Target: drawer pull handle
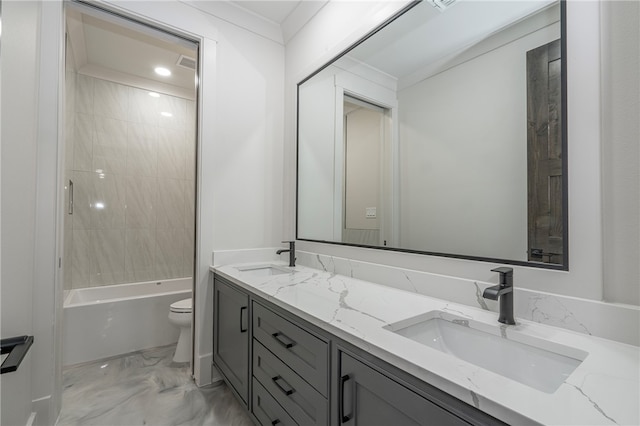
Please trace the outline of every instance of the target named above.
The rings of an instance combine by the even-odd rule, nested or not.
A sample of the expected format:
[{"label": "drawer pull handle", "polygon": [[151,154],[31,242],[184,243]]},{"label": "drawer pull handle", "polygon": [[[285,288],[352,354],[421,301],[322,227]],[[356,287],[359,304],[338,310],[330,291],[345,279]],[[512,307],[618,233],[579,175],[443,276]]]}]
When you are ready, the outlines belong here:
[{"label": "drawer pull handle", "polygon": [[272,426],[274,426],[279,423],[280,423],[280,420],[278,419],[274,420],[271,423]]},{"label": "drawer pull handle", "polygon": [[240,333],[243,333],[248,331],[248,325],[247,327],[243,327],[244,322],[245,324],[243,312],[245,312],[248,308],[245,306],[240,308]]},{"label": "drawer pull handle", "polygon": [[[272,378],[272,380],[276,385],[284,394],[288,396],[294,393],[295,391],[290,385],[283,380],[281,376],[276,376]],[[279,382],[281,381],[290,389],[285,389]]]},{"label": "drawer pull handle", "polygon": [[[272,334],[272,337],[281,345],[287,349],[289,349],[293,347],[293,346],[297,343],[282,333],[281,332],[277,332]],[[282,338],[286,339],[288,341],[284,341]]]},{"label": "drawer pull handle", "polygon": [[339,406],[339,416],[341,423],[345,423],[352,419],[352,414],[346,415],[344,414],[345,396],[345,383],[350,379],[350,375],[345,375],[340,378],[340,393],[339,397],[340,401]]}]

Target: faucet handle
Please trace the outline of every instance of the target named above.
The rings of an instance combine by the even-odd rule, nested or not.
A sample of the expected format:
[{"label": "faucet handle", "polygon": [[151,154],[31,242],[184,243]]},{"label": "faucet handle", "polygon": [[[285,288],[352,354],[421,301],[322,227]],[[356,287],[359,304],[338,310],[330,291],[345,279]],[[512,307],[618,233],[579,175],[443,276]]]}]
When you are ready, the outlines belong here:
[{"label": "faucet handle", "polygon": [[490,270],[493,272],[498,272],[500,275],[500,285],[503,286],[512,286],[513,284],[513,268],[507,267],[500,267]]}]

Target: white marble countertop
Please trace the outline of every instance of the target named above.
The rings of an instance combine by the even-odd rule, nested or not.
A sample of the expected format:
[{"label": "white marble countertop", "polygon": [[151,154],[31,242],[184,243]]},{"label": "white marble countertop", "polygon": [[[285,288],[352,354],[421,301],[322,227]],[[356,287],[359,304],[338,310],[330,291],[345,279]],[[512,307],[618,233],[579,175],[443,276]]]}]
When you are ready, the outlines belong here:
[{"label": "white marble countertop", "polygon": [[[348,342],[474,406],[512,425],[536,424],[565,425],[609,424],[640,425],[640,348],[516,318],[517,325],[507,326],[497,323],[497,314],[476,308],[301,266],[290,268],[291,274],[261,276],[238,268],[257,264],[243,264],[210,268],[235,283]],[[543,392],[401,336],[382,327],[432,311],[442,311],[495,330],[505,339],[511,334],[539,339],[550,346],[561,345],[589,354],[554,393]],[[284,262],[268,262],[275,265],[286,266]]]}]

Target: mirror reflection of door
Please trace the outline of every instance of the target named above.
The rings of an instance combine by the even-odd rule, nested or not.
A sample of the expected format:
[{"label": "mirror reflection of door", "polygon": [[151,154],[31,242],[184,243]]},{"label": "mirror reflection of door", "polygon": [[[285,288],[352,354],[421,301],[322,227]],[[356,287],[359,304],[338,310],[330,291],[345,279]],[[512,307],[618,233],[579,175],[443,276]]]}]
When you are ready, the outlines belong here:
[{"label": "mirror reflection of door", "polygon": [[385,119],[385,109],[345,95],[344,104],[344,143],[345,151],[343,233],[343,242],[352,244],[369,245],[385,245],[381,240],[382,214],[382,181],[383,177],[381,157],[384,145],[385,131],[384,127]]},{"label": "mirror reflection of door", "polygon": [[561,96],[561,47],[560,40],[556,40],[527,52],[527,102],[528,128],[527,132],[528,146],[528,234],[529,246],[528,261],[563,264],[563,258],[563,182],[561,118],[562,101]]}]

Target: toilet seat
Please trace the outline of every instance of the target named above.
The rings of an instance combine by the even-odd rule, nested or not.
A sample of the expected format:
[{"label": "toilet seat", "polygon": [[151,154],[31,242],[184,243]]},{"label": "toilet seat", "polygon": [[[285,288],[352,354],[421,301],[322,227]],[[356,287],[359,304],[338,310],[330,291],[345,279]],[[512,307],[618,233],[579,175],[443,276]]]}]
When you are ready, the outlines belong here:
[{"label": "toilet seat", "polygon": [[172,303],[170,306],[170,311],[176,313],[190,313],[192,310],[192,298],[187,298],[189,299],[185,299]]}]

